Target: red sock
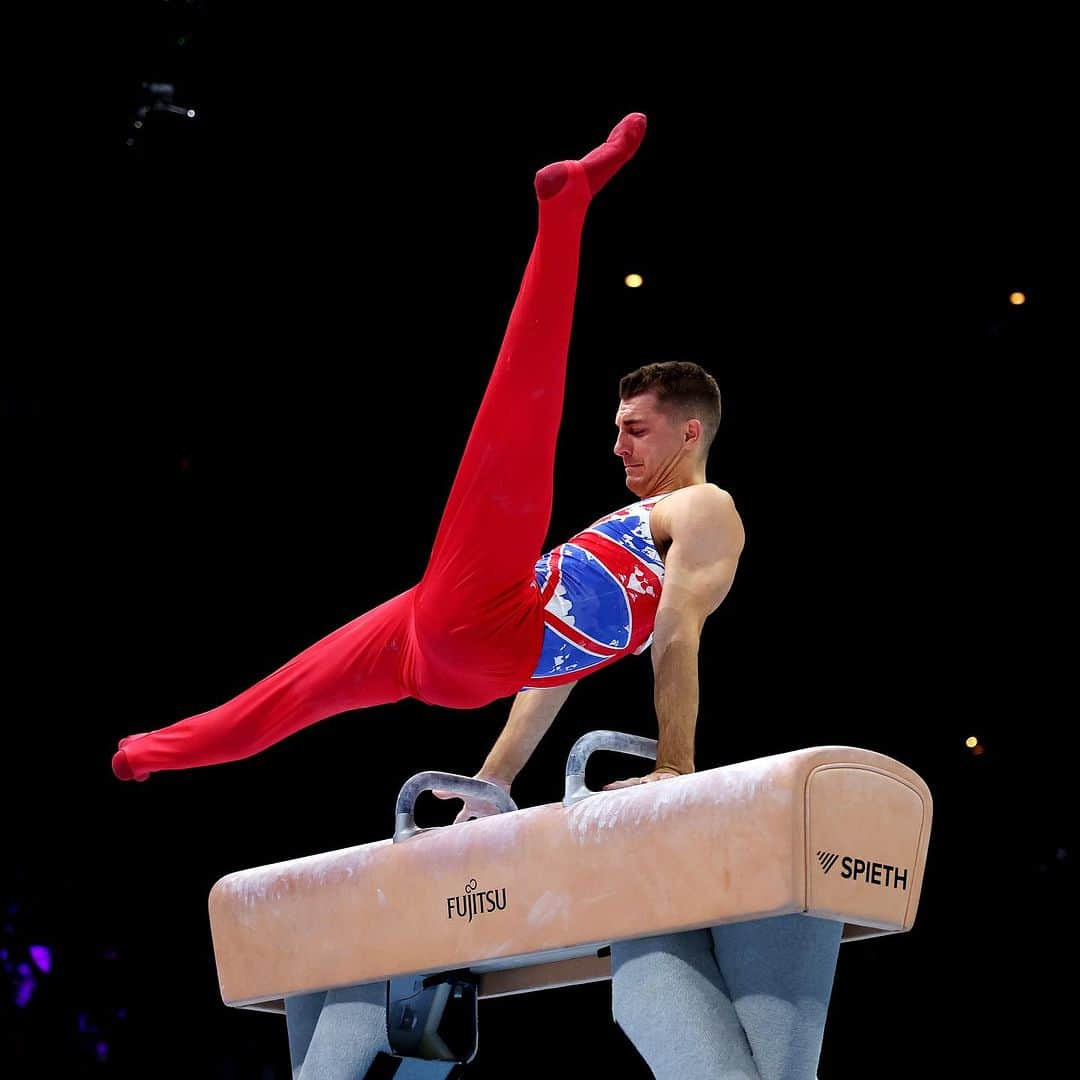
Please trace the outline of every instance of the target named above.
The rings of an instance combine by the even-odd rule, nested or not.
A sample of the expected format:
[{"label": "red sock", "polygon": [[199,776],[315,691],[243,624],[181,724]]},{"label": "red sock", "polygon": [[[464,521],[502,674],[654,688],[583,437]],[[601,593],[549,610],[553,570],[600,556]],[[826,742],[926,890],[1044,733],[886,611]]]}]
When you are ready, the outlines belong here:
[{"label": "red sock", "polygon": [[125,751],[122,749],[116,752],[112,759],[112,769],[116,777],[121,780],[130,780],[143,781],[147,779],[147,774],[135,774],[128,761]]},{"label": "red sock", "polygon": [[[616,125],[605,142],[580,159],[588,180],[591,194],[595,196],[617,171],[634,155],[644,136],[647,122],[646,117],[640,113],[630,113]],[[538,196],[542,199],[550,198],[561,190],[566,180],[568,170],[565,162],[556,162],[539,171],[536,176],[535,185]]]}]

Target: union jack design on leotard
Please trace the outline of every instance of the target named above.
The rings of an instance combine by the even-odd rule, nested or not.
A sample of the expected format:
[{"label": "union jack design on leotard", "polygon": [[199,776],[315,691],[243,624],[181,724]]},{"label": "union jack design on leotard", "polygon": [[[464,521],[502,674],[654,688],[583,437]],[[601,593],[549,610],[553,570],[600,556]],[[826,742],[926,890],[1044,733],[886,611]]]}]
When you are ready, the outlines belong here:
[{"label": "union jack design on leotard", "polygon": [[545,633],[542,649],[534,673],[523,689],[568,683],[631,652],[640,654],[650,645],[663,582],[664,566],[653,540],[650,524],[651,510],[665,495],[643,500],[610,513],[543,556],[536,563],[535,574],[544,604]]}]

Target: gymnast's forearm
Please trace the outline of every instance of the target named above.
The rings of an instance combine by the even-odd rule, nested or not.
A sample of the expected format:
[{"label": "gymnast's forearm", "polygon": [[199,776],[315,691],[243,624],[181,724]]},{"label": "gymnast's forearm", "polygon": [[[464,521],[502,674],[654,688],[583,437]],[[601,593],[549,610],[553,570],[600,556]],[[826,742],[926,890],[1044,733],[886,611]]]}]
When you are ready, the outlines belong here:
[{"label": "gymnast's forearm", "polygon": [[515,698],[506,725],[477,775],[499,779],[511,784],[528,760],[567,699],[574,683],[559,686],[520,691]]},{"label": "gymnast's forearm", "polygon": [[698,656],[700,634],[696,627],[679,623],[671,626],[662,626],[658,619],[651,650],[654,676],[654,704],[658,726],[657,770],[666,767],[684,774],[695,771],[695,732],[699,701]]}]

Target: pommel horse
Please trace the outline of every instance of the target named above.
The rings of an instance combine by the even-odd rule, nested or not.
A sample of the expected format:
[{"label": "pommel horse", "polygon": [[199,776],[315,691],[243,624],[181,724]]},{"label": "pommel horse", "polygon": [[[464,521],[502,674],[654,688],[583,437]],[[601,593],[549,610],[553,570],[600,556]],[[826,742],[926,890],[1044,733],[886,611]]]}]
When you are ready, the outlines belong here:
[{"label": "pommel horse", "polygon": [[[732,764],[645,785],[595,792],[585,785],[585,764],[594,750],[613,750],[655,760],[656,740],[610,731],[594,731],[579,738],[568,757],[563,801],[522,809],[500,788],[470,777],[432,771],[414,774],[399,791],[393,838],[226,874],[209,894],[209,916],[221,995],[226,1006],[285,1014],[294,1077],[442,1077],[476,1056],[479,1000],[612,978],[611,948],[636,939],[794,913],[843,922],[842,941],[905,932],[915,923],[933,814],[928,786],[912,769],[881,753],[845,746],[819,746]],[[495,800],[502,813],[450,826],[419,828],[413,816],[418,795],[436,788]]]}]

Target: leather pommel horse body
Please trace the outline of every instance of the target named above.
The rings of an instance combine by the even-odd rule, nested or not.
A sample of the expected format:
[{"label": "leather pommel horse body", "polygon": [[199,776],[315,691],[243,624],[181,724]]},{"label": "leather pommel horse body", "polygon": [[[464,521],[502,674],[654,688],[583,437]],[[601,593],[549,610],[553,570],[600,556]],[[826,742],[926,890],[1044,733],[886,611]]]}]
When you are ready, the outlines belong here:
[{"label": "leather pommel horse body", "polygon": [[[394,838],[227,874],[209,892],[209,914],[222,999],[228,1006],[284,1013],[289,996],[454,971],[472,976],[477,999],[611,978],[611,943],[796,912],[843,922],[845,940],[907,931],[913,926],[922,884],[932,817],[931,793],[915,771],[878,752],[843,746],[820,746],[733,764],[645,785],[592,793],[584,785],[585,762],[592,750],[607,749],[654,758],[656,741],[614,732],[592,732],[577,742],[568,761],[565,798],[560,802],[519,810],[503,791],[476,779],[429,771],[412,777],[399,794]],[[441,828],[417,829],[412,814],[418,794],[433,787],[497,796],[506,812]]]}]

